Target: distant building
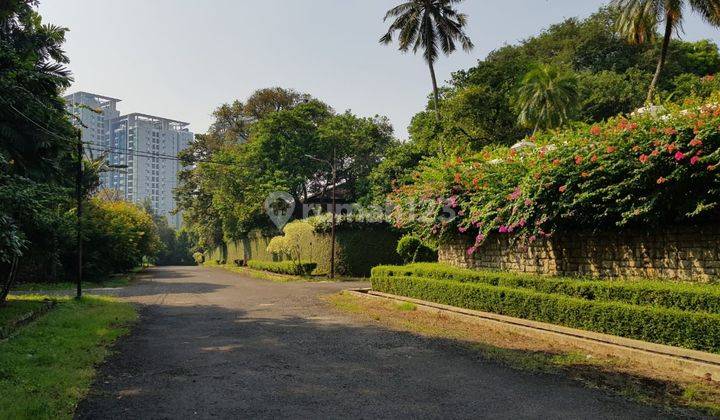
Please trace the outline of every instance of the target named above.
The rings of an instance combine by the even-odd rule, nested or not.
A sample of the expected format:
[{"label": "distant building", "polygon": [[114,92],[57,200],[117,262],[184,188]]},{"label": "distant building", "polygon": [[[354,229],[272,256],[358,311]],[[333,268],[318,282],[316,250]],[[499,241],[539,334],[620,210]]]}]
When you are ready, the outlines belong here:
[{"label": "distant building", "polygon": [[[155,212],[166,217],[170,225],[177,228],[181,225],[180,215],[172,215],[175,205],[173,190],[177,185],[177,175],[182,166],[176,157],[180,151],[188,147],[194,136],[188,129],[188,123],[140,113],[133,113],[120,116],[116,109],[116,104],[120,100],[84,92],[78,92],[66,97],[67,105],[70,111],[88,127],[83,129],[83,141],[87,143],[86,150],[94,156],[106,151],[108,163],[115,169],[102,175],[101,180],[101,187],[115,190],[128,201],[139,203],[149,202]],[[95,112],[84,107],[96,109],[102,112]]]}]

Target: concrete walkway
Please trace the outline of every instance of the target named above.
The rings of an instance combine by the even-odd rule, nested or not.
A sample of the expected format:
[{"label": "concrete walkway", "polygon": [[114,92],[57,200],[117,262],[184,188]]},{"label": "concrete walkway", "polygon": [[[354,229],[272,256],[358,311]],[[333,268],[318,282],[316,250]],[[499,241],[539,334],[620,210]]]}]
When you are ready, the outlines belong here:
[{"label": "concrete walkway", "polygon": [[352,319],[328,307],[318,296],[368,283],[281,283],[249,278],[222,270],[197,267],[152,268],[143,280],[118,292],[121,297],[142,304],[141,321],[131,335],[118,342],[117,353],[103,365],[88,398],[79,405],[78,418],[301,418],[662,418],[657,411],[555,376],[524,373],[484,360],[446,340],[424,338],[408,333],[391,331]]}]

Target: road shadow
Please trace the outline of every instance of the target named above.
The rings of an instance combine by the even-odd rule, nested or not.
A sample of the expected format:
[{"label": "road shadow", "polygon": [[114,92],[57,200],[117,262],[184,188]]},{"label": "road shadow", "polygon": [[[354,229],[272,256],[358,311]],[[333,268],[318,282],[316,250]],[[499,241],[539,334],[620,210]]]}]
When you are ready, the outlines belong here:
[{"label": "road shadow", "polygon": [[379,326],[347,323],[321,314],[313,317],[281,316],[273,306],[248,312],[210,305],[182,307],[178,306],[148,305],[141,310],[141,320],[131,334],[116,345],[114,353],[101,367],[90,394],[78,407],[76,418],[235,418],[239,417],[284,418],[479,418],[613,418],[664,417],[657,410],[594,390],[559,376],[521,372],[482,358],[462,342],[445,339],[432,339],[407,332],[392,331]]}]

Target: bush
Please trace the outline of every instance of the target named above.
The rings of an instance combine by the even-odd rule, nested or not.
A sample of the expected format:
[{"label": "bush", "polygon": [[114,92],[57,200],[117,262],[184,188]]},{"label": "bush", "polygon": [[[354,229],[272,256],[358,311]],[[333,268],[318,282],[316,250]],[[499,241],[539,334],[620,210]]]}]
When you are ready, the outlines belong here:
[{"label": "bush", "polygon": [[522,148],[490,147],[477,154],[433,157],[423,161],[410,184],[398,187],[388,198],[394,205],[392,216],[395,226],[411,229],[423,239],[462,234],[474,236],[476,242],[466,250],[472,254],[490,234],[517,235],[531,242],[560,231],[632,228],[650,229],[667,225],[716,222],[720,216],[720,108],[717,93],[704,104],[667,105],[656,112],[646,112],[626,118],[618,117],[593,126],[578,123],[571,128],[540,133],[524,142]]},{"label": "bush", "polygon": [[394,276],[412,276],[468,282],[475,282],[504,287],[530,289],[538,292],[562,295],[590,300],[614,301],[640,305],[653,305],[691,311],[703,311],[720,314],[720,287],[713,285],[705,285],[674,283],[659,281],[596,281],[567,278],[546,277],[537,275],[483,271],[464,269],[438,264],[413,264],[406,266],[381,266],[373,268],[373,277]]},{"label": "bush", "polygon": [[254,269],[268,271],[281,274],[296,275],[310,275],[317,266],[317,263],[307,262],[301,262],[299,263],[292,261],[270,262],[266,261],[250,260],[246,263],[248,267]]},{"label": "bush", "polygon": [[616,302],[590,301],[576,298],[505,287],[498,287],[486,284],[408,277],[383,276],[371,278],[373,289],[377,291],[426,300],[438,303],[561,325],[658,343],[720,353],[720,315],[682,311],[673,309],[633,305]]},{"label": "bush", "polygon": [[424,262],[430,262],[437,261],[437,252],[422,242],[422,240],[416,236],[412,235],[404,235],[398,242],[396,250],[405,263]]},{"label": "bush", "polygon": [[196,252],[193,254],[193,258],[197,264],[203,264],[205,260],[204,254],[200,252]]}]

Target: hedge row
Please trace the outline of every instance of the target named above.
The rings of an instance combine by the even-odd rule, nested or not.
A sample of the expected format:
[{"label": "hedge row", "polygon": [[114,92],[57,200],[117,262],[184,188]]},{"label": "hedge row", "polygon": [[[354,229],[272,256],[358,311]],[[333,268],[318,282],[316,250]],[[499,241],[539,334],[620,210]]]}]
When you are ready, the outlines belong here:
[{"label": "hedge row", "polygon": [[616,302],[589,301],[572,297],[542,293],[529,290],[498,287],[486,284],[411,277],[375,276],[371,279],[373,290],[450,305],[561,325],[658,343],[720,353],[720,315],[682,311],[675,309],[632,305]]},{"label": "hedge row", "polygon": [[268,271],[281,274],[296,275],[310,275],[317,266],[317,263],[307,262],[301,262],[299,263],[291,261],[272,262],[255,260],[249,260],[247,264],[248,267],[254,269]]},{"label": "hedge row", "polygon": [[693,311],[702,311],[720,314],[720,288],[716,285],[703,285],[648,281],[596,281],[566,278],[558,278],[527,274],[508,273],[462,269],[439,264],[413,264],[406,266],[381,266],[373,268],[373,276],[412,276],[482,283],[513,288],[531,289],[539,292],[563,295],[591,300],[615,301],[639,305],[656,305],[662,307]]}]

